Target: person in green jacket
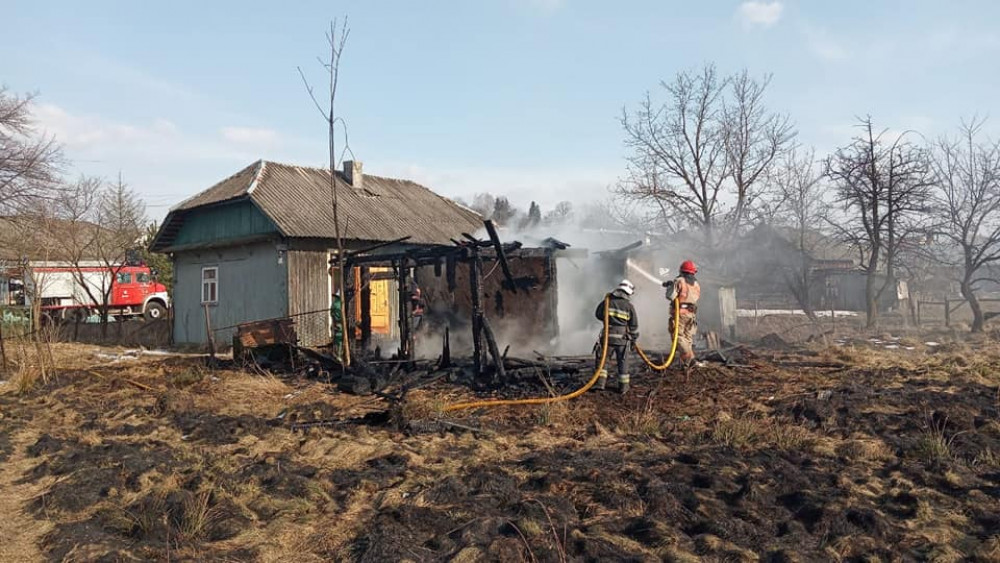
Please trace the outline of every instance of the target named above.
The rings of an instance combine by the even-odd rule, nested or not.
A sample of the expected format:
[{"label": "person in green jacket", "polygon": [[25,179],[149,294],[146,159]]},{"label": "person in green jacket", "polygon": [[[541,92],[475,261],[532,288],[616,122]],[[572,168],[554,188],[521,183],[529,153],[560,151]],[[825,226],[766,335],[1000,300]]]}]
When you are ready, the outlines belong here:
[{"label": "person in green jacket", "polygon": [[342,309],[342,298],[338,289],[332,296],[331,315],[333,327],[333,339],[332,344],[334,357],[340,360],[343,352],[344,337]]}]

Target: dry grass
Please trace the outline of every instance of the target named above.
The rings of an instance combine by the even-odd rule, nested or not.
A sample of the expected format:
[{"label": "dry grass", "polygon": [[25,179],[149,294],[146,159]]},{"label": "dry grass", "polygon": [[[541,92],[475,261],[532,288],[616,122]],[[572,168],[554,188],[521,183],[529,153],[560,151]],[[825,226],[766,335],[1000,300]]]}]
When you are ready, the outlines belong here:
[{"label": "dry grass", "polygon": [[5,343],[6,356],[5,361],[6,375],[12,384],[15,391],[19,394],[24,394],[34,389],[41,384],[46,384],[55,371],[54,366],[57,365],[53,355],[53,348],[44,336],[38,339],[26,338],[18,338],[8,339]]},{"label": "dry grass", "polygon": [[765,433],[765,441],[780,451],[800,451],[804,449],[809,449],[816,440],[815,435],[808,429],[788,421],[772,419]]},{"label": "dry grass", "polygon": [[36,388],[39,384],[47,382],[47,378],[45,370],[39,366],[23,362],[14,366],[13,373],[10,378],[17,393],[24,394]]},{"label": "dry grass", "polygon": [[185,499],[179,529],[186,539],[198,539],[202,538],[213,521],[215,512],[210,503],[212,492],[205,490]]},{"label": "dry grass", "polygon": [[929,464],[938,464],[953,459],[952,446],[956,438],[962,434],[961,432],[950,435],[946,434],[947,419],[938,421],[928,418],[926,428],[914,446],[913,453],[919,459]]},{"label": "dry grass", "polygon": [[655,437],[660,436],[663,426],[663,414],[657,411],[654,407],[652,400],[647,399],[641,407],[635,408],[622,415],[617,428],[623,435],[642,437]]},{"label": "dry grass", "polygon": [[895,457],[892,449],[881,440],[873,438],[848,439],[836,447],[835,451],[837,455],[851,461],[872,462],[880,462],[889,460]]},{"label": "dry grass", "polygon": [[987,446],[973,459],[972,465],[977,466],[981,465],[990,467],[995,466],[1000,466],[1000,455]]},{"label": "dry grass", "polygon": [[982,543],[975,552],[976,557],[984,561],[1000,562],[1000,535],[994,535],[982,542]]},{"label": "dry grass", "polygon": [[967,557],[961,552],[949,545],[945,544],[946,545],[938,545],[931,549],[927,556],[927,561],[934,563],[956,563],[967,560]]},{"label": "dry grass", "polygon": [[422,390],[409,393],[400,406],[400,413],[402,417],[402,422],[430,420],[438,418],[444,413],[443,409],[446,404],[439,396]]},{"label": "dry grass", "polygon": [[710,432],[710,441],[718,445],[739,449],[745,449],[758,444],[766,426],[760,418],[754,415],[740,415],[736,417],[726,416],[720,417],[715,423]]},{"label": "dry grass", "polygon": [[772,448],[781,451],[799,451],[811,449],[817,441],[817,437],[812,431],[789,420],[767,417],[757,414],[742,414],[734,418],[726,414],[722,414],[717,419],[709,431],[708,438],[710,443],[737,449],[749,449],[761,447]]}]

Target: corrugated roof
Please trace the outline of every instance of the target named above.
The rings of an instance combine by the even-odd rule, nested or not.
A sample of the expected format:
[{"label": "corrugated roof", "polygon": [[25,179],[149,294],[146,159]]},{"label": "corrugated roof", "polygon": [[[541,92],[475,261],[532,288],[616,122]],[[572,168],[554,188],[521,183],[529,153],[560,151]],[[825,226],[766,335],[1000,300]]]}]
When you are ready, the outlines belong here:
[{"label": "corrugated roof", "polygon": [[[466,232],[475,232],[482,224],[482,218],[473,211],[414,182],[365,174],[360,188],[353,187],[342,173],[337,171],[339,208],[342,236],[346,239],[382,241],[411,236],[410,242],[418,244],[444,244]],[[171,216],[176,216],[199,207],[247,197],[274,221],[284,236],[299,238],[335,238],[335,232],[328,169],[297,166],[266,161],[258,161],[172,209]],[[158,235],[155,248],[168,247],[171,242]]]},{"label": "corrugated roof", "polygon": [[264,165],[264,161],[257,161],[204,191],[174,206],[170,211],[179,211],[191,209],[205,205],[227,201],[247,195],[247,191],[254,180],[259,174]]}]

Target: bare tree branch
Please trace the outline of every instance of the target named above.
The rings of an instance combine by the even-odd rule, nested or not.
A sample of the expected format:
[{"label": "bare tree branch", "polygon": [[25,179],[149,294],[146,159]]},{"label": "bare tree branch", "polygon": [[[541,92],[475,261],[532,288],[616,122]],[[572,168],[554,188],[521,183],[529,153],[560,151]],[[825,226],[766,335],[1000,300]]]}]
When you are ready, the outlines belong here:
[{"label": "bare tree branch", "polygon": [[[336,98],[339,81],[340,61],[350,33],[345,16],[343,24],[339,26],[336,19],[332,21],[326,35],[329,48],[329,60],[318,59],[327,74],[328,82],[327,110],[322,106],[300,67],[299,72],[308,94],[326,122],[328,139],[329,177],[334,227],[338,259],[344,256],[344,236],[346,229],[342,229],[339,213],[338,164],[336,148],[336,126],[339,122],[344,127],[345,143],[345,151],[349,150],[346,124],[343,119],[336,114]],[[344,337],[341,357],[344,367],[350,365],[350,356],[348,318],[343,308],[345,300],[342,298],[340,316]],[[344,296],[345,280],[342,261],[334,280],[334,290]]]},{"label": "bare tree branch", "polygon": [[[626,174],[615,189],[620,196],[656,207],[680,227],[691,226],[701,231],[710,247],[724,241],[717,233],[722,226],[729,235],[739,233],[760,191],[759,184],[778,156],[789,148],[794,134],[790,118],[766,110],[763,97],[771,78],[753,79],[746,71],[733,76],[720,76],[713,65],[707,65],[698,72],[680,72],[669,82],[660,82],[665,101],[656,103],[649,92],[634,111],[624,110],[620,120],[625,134],[625,145],[629,152]],[[732,203],[731,211],[725,212],[726,200]]]},{"label": "bare tree branch", "polygon": [[58,181],[64,162],[60,146],[54,138],[38,134],[31,113],[33,96],[17,97],[0,86],[0,213],[11,214],[27,212],[41,200],[51,200],[58,193]]},{"label": "bare tree branch", "polygon": [[1000,143],[982,140],[980,135],[986,120],[975,117],[963,122],[956,137],[941,137],[934,144],[932,164],[938,181],[935,208],[939,226],[934,232],[948,242],[939,254],[939,262],[957,265],[961,273],[959,280],[963,297],[969,302],[973,313],[972,332],[981,332],[985,321],[983,311],[976,293],[977,283],[981,281],[980,272],[990,264],[1000,260]]},{"label": "bare tree branch", "polygon": [[[934,180],[927,151],[909,141],[905,132],[889,144],[885,140],[886,130],[876,134],[871,117],[866,117],[858,123],[863,132],[848,146],[839,149],[826,160],[826,175],[836,186],[836,200],[845,212],[845,222],[838,230],[844,235],[843,240],[857,248],[862,258],[862,267],[866,274],[867,323],[870,328],[876,325],[879,311],[879,299],[896,280],[895,272],[908,248],[933,228],[930,220],[931,196]],[[884,276],[881,285],[876,280],[879,275]]]}]

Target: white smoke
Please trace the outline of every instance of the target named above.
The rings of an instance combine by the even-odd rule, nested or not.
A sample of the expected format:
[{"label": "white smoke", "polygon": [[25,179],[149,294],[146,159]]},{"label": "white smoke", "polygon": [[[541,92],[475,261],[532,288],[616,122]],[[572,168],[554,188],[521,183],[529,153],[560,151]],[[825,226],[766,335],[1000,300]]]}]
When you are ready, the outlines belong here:
[{"label": "white smoke", "polygon": [[[637,286],[633,301],[639,316],[641,340],[649,349],[660,349],[667,333],[667,304],[664,297],[661,278],[649,272],[657,272],[662,276],[669,274],[673,257],[657,257],[651,265],[630,258],[624,261],[624,267],[616,272],[607,268],[616,261],[604,259],[599,253],[616,250],[637,242],[648,244],[651,240],[646,234],[632,231],[595,229],[573,219],[556,225],[541,225],[525,230],[502,228],[498,232],[504,242],[520,241],[525,247],[543,246],[546,239],[551,238],[570,245],[569,252],[556,259],[559,336],[552,342],[532,342],[533,350],[542,350],[561,355],[581,355],[590,353],[599,337],[602,322],[595,316],[595,310],[606,294],[614,289],[623,277],[627,277]],[[576,251],[586,250],[586,257],[578,257]],[[488,237],[484,229],[476,235],[482,238]],[[505,341],[503,332],[498,330],[498,340]]]}]

